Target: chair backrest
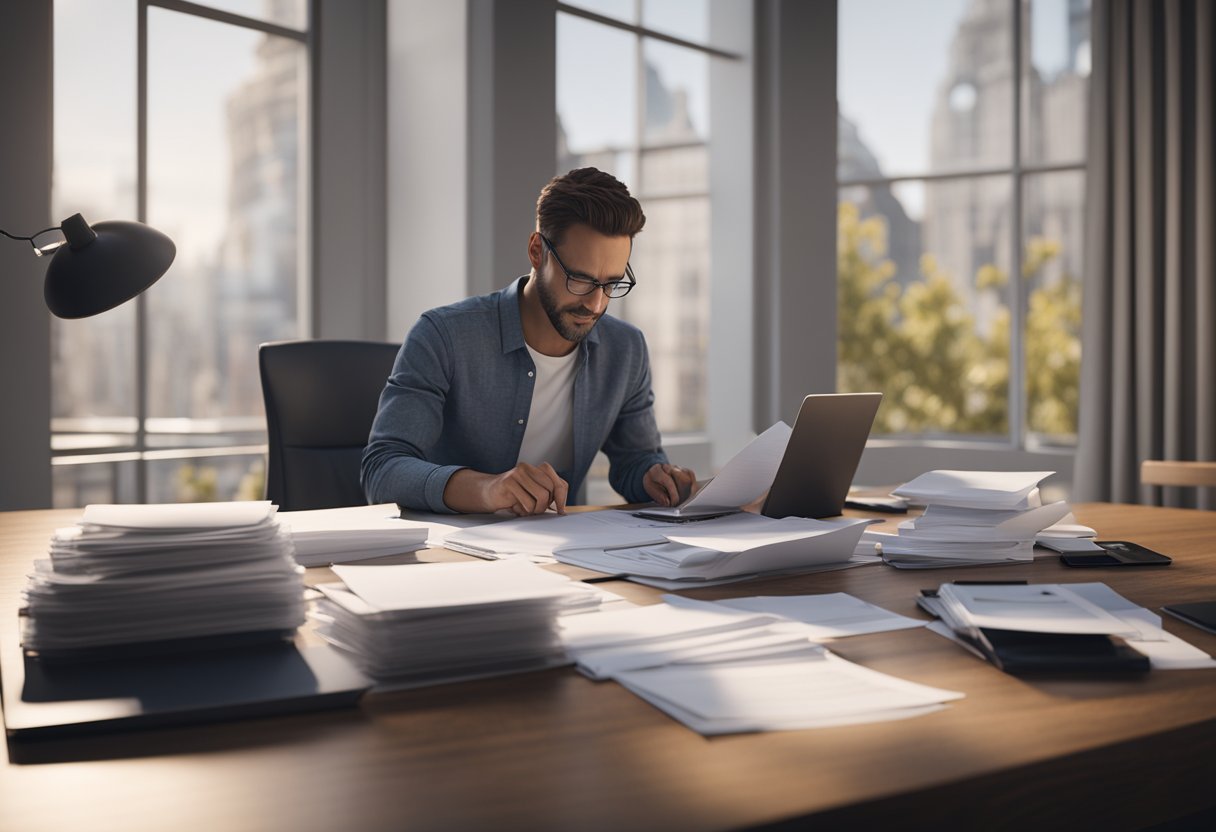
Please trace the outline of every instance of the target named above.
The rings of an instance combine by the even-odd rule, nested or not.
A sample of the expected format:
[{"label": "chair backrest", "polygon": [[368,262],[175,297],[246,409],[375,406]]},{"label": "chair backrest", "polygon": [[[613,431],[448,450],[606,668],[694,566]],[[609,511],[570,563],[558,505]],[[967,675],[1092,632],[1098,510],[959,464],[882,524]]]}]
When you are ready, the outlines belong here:
[{"label": "chair backrest", "polygon": [[361,505],[367,503],[359,479],[361,459],[378,406],[379,397],[392,370],[399,344],[381,342],[308,340],[265,343],[259,347],[259,364],[268,429],[269,453],[265,496],[285,511]]},{"label": "chair backrest", "polygon": [[1189,486],[1216,486],[1216,462],[1167,461],[1153,460],[1143,460],[1141,466],[1140,478],[1143,485]]}]

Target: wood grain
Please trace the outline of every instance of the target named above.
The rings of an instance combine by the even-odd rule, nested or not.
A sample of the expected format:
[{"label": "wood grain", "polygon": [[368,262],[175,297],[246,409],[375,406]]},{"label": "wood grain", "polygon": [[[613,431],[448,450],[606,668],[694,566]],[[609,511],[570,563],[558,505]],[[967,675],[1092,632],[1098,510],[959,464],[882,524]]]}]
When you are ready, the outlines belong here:
[{"label": "wood grain", "polygon": [[[704,739],[612,683],[594,683],[567,669],[367,697],[358,710],[9,746],[9,758],[0,770],[0,830],[271,829],[724,829],[815,825],[862,828],[1135,828],[1211,809],[1216,775],[1216,671],[1157,672],[1139,679],[1024,679],[1006,675],[926,630],[842,639],[831,648],[850,660],[915,681],[962,691],[968,696],[938,714],[894,723]],[[1146,607],[1216,598],[1216,514],[1186,510],[1093,504],[1075,506],[1077,517],[1107,538],[1133,540],[1175,558],[1167,568],[1069,570],[1047,553],[1025,566],[905,572],[880,566],[690,592],[697,597],[846,591],[904,614],[923,617],[915,607],[916,590],[956,578],[1023,577],[1036,581],[1102,581]],[[32,559],[42,556],[52,528],[72,522],[78,512],[0,513],[0,609],[11,615]],[[1202,648],[1216,653],[1216,637],[1167,618],[1164,626]],[[659,593],[635,584],[607,583],[637,601],[656,602]],[[310,578],[325,580],[327,570],[310,570]],[[436,552],[426,558],[458,558],[454,553]]]}]

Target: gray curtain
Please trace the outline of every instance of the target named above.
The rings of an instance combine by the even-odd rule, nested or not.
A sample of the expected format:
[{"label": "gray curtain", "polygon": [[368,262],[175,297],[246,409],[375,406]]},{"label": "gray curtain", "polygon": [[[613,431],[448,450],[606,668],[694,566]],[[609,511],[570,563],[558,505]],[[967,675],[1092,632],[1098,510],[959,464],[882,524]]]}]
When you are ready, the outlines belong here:
[{"label": "gray curtain", "polygon": [[1143,459],[1216,460],[1216,139],[1213,110],[1216,99],[1216,1],[1200,0],[1097,0],[1093,3],[1092,70],[1090,93],[1080,424],[1074,500],[1102,500],[1216,508],[1216,489],[1153,488],[1139,485],[1139,464]]}]

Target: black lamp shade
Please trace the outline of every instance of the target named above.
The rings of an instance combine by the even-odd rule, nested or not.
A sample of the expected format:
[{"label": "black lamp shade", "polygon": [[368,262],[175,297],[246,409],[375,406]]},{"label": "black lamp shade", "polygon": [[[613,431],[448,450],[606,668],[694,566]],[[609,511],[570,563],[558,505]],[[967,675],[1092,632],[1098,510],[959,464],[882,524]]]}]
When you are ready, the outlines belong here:
[{"label": "black lamp shade", "polygon": [[87,317],[109,310],[136,296],[153,284],[165,273],[175,258],[176,246],[168,236],[144,224],[127,221],[103,221],[90,226],[78,215],[64,221],[63,229],[68,243],[56,251],[47,270],[44,285],[44,295],[47,306],[58,317],[71,319]]}]

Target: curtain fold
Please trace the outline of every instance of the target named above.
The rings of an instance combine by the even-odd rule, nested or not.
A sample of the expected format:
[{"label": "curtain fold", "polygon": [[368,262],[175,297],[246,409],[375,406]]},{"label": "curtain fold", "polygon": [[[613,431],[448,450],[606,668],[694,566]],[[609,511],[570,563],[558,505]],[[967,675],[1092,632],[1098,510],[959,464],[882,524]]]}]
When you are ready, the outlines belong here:
[{"label": "curtain fold", "polygon": [[1143,459],[1214,460],[1216,456],[1216,265],[1212,252],[1216,230],[1216,136],[1213,132],[1213,99],[1216,94],[1216,70],[1211,53],[1216,43],[1216,13],[1210,0],[1108,0],[1093,3],[1087,188],[1086,263],[1083,284],[1082,366],[1079,438],[1074,499],[1216,508],[1216,489],[1157,488],[1139,485],[1139,465]]}]

